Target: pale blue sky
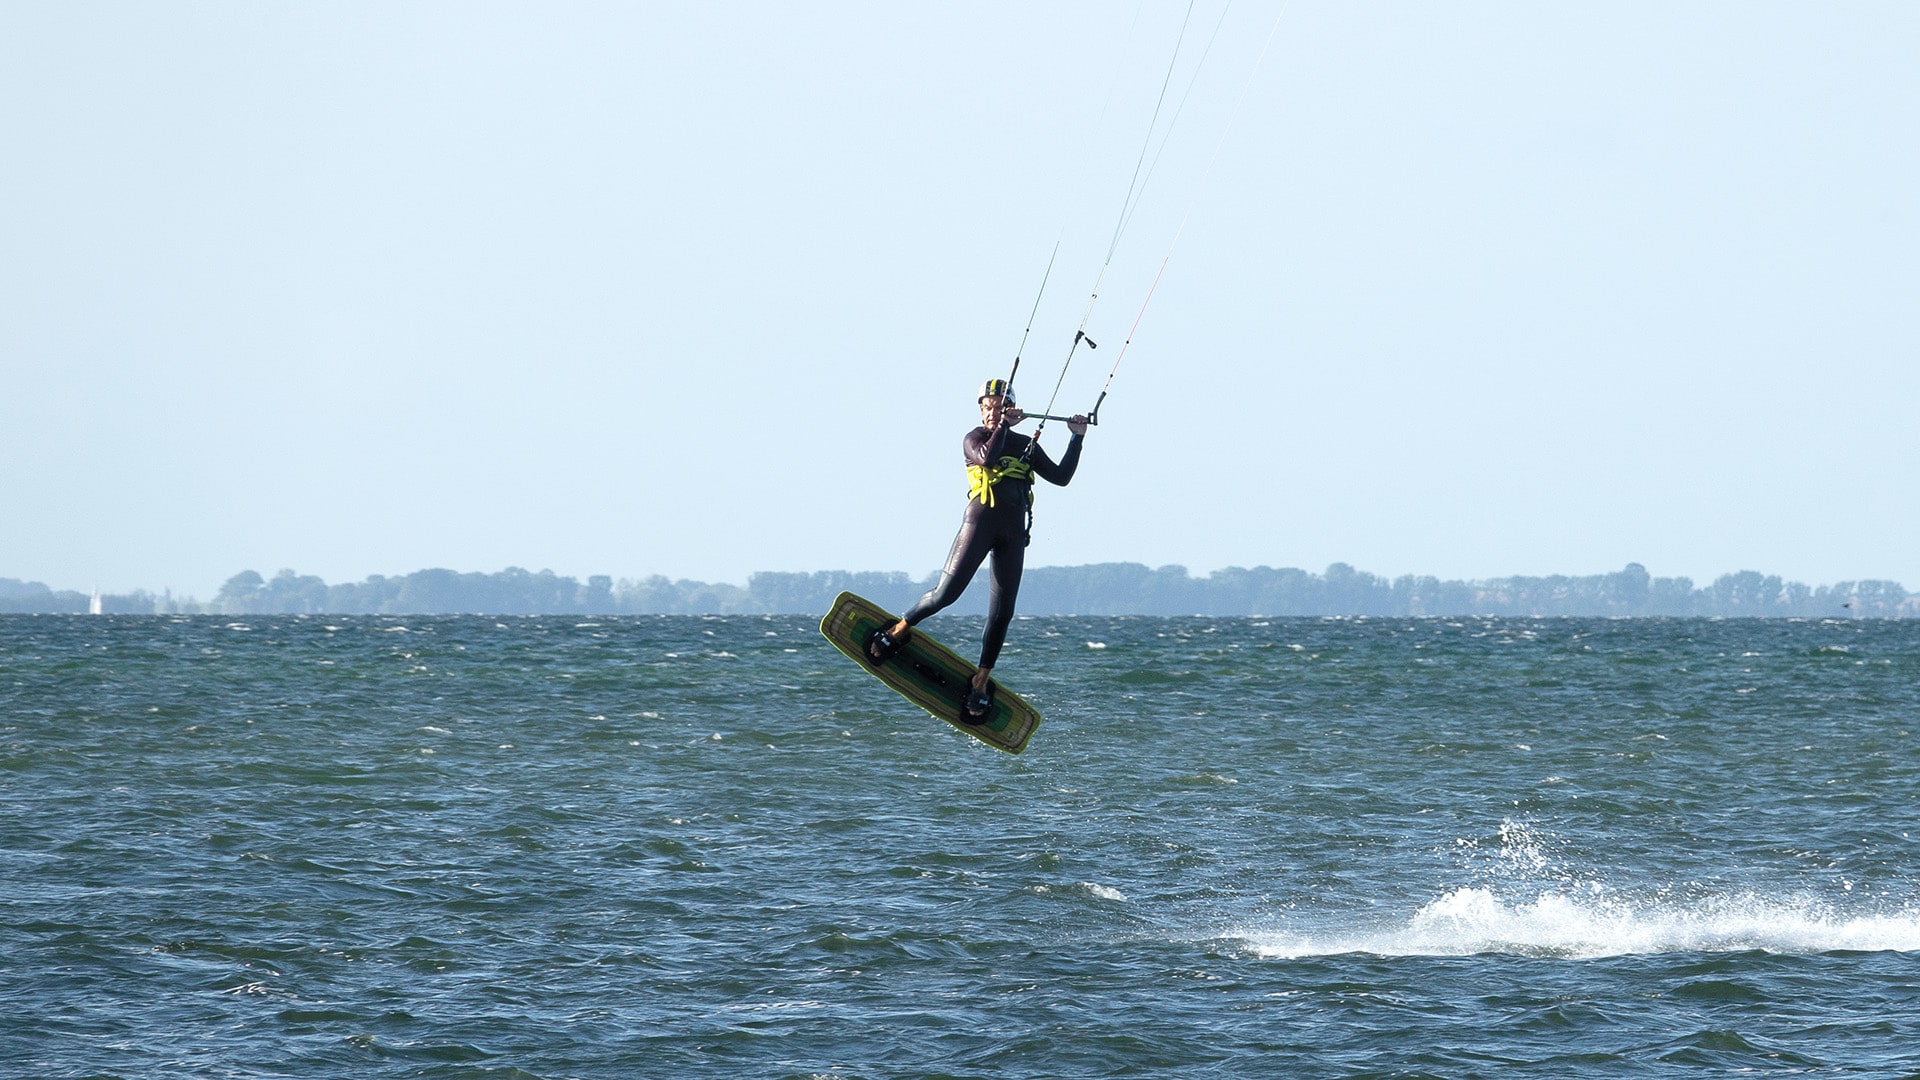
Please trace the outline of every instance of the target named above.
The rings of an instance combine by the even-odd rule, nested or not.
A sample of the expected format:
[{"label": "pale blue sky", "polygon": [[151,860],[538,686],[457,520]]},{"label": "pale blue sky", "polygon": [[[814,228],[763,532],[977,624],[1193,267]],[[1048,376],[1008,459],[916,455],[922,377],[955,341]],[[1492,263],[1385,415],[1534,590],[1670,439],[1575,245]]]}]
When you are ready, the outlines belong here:
[{"label": "pale blue sky", "polygon": [[[167,588],[208,598],[232,572],[290,567],[338,582],[435,566],[743,581],[752,570],[935,570],[965,499],[958,449],[980,380],[1006,373],[1054,242],[1062,246],[1018,383],[1029,406],[1046,397],[1099,272],[1185,4],[816,4],[0,3],[0,349],[6,421],[0,428],[0,574],[67,588]],[[1888,577],[1920,590],[1920,491],[1910,433],[1920,409],[1920,5],[1905,3],[1240,3],[1234,4],[1109,270],[1059,408],[1089,407],[1162,259],[1172,255],[1071,488],[1041,490],[1032,564],[1328,565],[1456,577],[1610,571],[1637,560],[1662,577],[1758,569],[1813,583]],[[1189,60],[1223,10],[1200,0]]]}]

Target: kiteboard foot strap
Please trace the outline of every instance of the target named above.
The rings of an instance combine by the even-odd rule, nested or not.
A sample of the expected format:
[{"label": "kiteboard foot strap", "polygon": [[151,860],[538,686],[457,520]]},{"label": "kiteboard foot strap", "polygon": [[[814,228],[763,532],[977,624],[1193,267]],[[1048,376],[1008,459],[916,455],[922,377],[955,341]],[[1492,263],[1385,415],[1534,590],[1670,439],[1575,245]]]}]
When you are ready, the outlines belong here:
[{"label": "kiteboard foot strap", "polygon": [[993,684],[990,682],[985,690],[971,690],[965,699],[963,717],[970,723],[980,723],[985,721],[991,711],[993,703]]},{"label": "kiteboard foot strap", "polygon": [[882,663],[899,654],[904,647],[904,640],[897,640],[887,632],[887,628],[881,627],[874,630],[867,639],[865,651],[868,658],[875,665]]}]

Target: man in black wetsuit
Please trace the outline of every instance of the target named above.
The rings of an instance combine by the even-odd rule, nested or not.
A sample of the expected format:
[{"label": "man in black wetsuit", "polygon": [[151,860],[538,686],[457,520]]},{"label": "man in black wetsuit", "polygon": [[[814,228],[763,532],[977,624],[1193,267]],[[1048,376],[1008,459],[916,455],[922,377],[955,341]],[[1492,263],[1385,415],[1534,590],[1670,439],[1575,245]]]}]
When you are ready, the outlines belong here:
[{"label": "man in black wetsuit", "polygon": [[964,436],[962,448],[972,489],[963,522],[937,584],[891,627],[875,631],[866,644],[868,656],[876,665],[897,654],[911,635],[911,627],[957,600],[981,564],[991,554],[991,591],[980,661],[964,705],[965,717],[984,719],[992,707],[991,674],[1012,619],[1029,536],[1032,477],[1037,475],[1061,487],[1069,483],[1077,468],[1088,423],[1086,416],[1074,415],[1067,423],[1072,436],[1061,461],[1056,464],[1034,440],[1011,429],[1024,418],[1005,380],[990,379],[977,397],[983,423]]}]

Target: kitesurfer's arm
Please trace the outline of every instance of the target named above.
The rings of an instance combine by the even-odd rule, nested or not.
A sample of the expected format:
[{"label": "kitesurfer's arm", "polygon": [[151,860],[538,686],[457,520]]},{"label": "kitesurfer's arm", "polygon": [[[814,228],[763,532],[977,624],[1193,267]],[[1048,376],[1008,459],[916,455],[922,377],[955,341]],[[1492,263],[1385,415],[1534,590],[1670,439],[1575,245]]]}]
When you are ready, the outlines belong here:
[{"label": "kitesurfer's arm", "polygon": [[1084,417],[1076,415],[1067,422],[1072,434],[1066,452],[1058,463],[1052,461],[1043,448],[1036,444],[1029,462],[1036,474],[1056,485],[1063,486],[1068,484],[1076,471],[1082,449],[1087,423]]},{"label": "kitesurfer's arm", "polygon": [[1002,417],[1002,423],[992,428],[983,426],[973,429],[963,439],[963,452],[966,465],[984,465],[996,461],[1006,453],[1007,436],[1019,418],[1018,410],[1010,409]]},{"label": "kitesurfer's arm", "polygon": [[963,456],[966,464],[972,466],[985,465],[989,460],[989,453],[997,456],[1004,442],[1004,429],[997,431],[983,426],[971,430],[963,438]]}]

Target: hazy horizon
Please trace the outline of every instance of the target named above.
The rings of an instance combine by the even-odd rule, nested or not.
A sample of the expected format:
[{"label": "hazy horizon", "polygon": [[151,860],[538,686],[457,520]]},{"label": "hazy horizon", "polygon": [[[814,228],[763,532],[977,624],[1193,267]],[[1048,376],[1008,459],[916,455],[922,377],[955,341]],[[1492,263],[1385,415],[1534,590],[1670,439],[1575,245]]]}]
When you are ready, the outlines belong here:
[{"label": "hazy horizon", "polygon": [[[1433,578],[1444,582],[1483,584],[1519,579],[1586,578],[1606,576],[1638,565],[1654,579],[1686,580],[1699,589],[1725,577],[1742,574],[1757,574],[1815,588],[1826,588],[1846,583],[1889,583],[1905,588],[1906,581],[1861,574],[1820,581],[1801,580],[1760,567],[1730,568],[1705,577],[1663,571],[1634,559],[1607,569],[1551,572],[1543,574],[1498,574],[1477,578],[1450,577],[1416,570],[1390,574],[1342,559],[1318,568],[1268,562],[1231,565],[1203,570],[1177,563],[1151,564],[1139,560],[1115,559],[1092,563],[1068,564],[1029,563],[1028,573],[1074,571],[1103,566],[1139,566],[1158,571],[1177,568],[1198,582],[1235,570],[1298,570],[1318,576],[1339,565],[1365,576],[1391,581],[1404,577]],[[378,579],[395,579],[423,573],[446,572],[461,575],[498,575],[518,570],[531,574],[548,574],[582,583],[601,576],[619,583],[637,583],[660,577],[676,583],[745,587],[756,575],[829,575],[870,576],[901,575],[915,582],[928,583],[941,572],[937,566],[921,570],[835,568],[797,571],[762,568],[733,579],[710,579],[650,572],[622,574],[603,570],[571,574],[546,565],[469,569],[433,564],[402,571],[382,572],[351,578],[331,578],[295,567],[243,568],[228,575],[204,594],[160,587],[137,586],[126,590],[97,590],[103,595],[171,595],[179,601],[210,602],[229,581],[250,571],[269,581],[287,571],[301,577],[318,577],[329,585],[355,584]],[[94,587],[73,587],[0,573],[0,580],[44,586],[56,593],[92,594]],[[985,597],[984,568],[969,589],[969,599]]]}]

